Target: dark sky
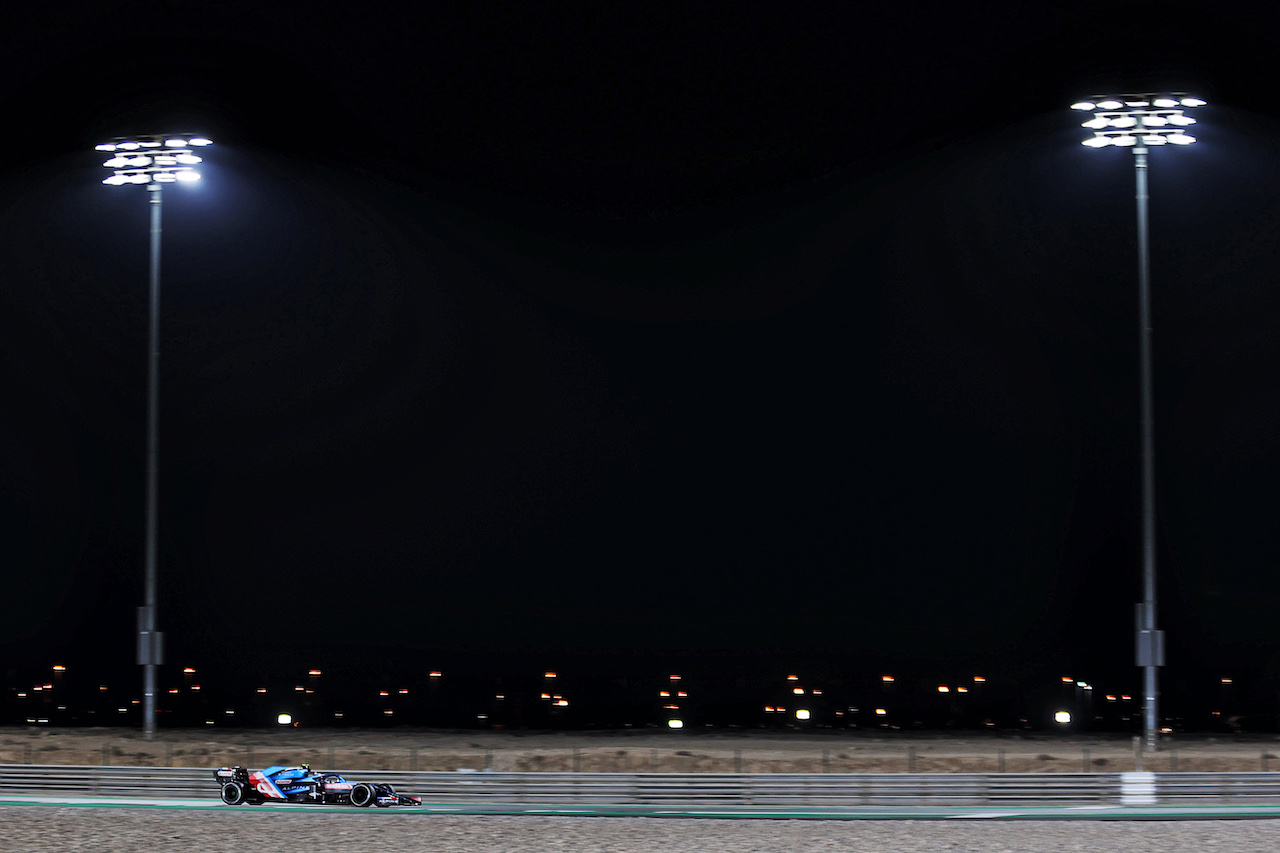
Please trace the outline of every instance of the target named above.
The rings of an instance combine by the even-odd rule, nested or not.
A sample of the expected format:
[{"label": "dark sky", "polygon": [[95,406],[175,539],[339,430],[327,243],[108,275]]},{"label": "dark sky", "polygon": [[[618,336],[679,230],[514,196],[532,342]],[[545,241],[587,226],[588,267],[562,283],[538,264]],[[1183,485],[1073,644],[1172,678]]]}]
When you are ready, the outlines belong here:
[{"label": "dark sky", "polygon": [[681,11],[599,4],[143,4],[133,1],[30,5],[3,21],[0,342],[0,654],[18,666],[64,655],[128,657],[142,578],[147,214],[143,189],[105,187],[94,143],[118,134],[189,129],[214,138],[203,182],[165,192],[162,400],[161,623],[175,655],[245,655],[255,632],[322,624],[329,645],[501,656],[513,650],[661,655],[727,651],[853,661],[962,660],[1132,676],[1132,605],[1140,596],[1135,242],[1130,154],[1086,149],[1071,102],[1094,91],[1174,88],[1204,95],[1198,145],[1151,155],[1161,602],[1174,678],[1229,671],[1257,680],[1280,677],[1276,505],[1280,363],[1278,23],[1273,9],[1200,4],[696,4]]}]

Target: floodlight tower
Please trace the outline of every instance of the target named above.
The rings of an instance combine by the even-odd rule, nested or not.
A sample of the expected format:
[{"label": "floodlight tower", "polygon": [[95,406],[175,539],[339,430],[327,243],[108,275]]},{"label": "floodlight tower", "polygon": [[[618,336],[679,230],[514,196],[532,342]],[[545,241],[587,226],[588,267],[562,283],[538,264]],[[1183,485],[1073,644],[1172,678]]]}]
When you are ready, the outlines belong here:
[{"label": "floodlight tower", "polygon": [[1156,629],[1155,500],[1150,295],[1150,268],[1147,173],[1149,145],[1188,145],[1197,141],[1184,130],[1196,120],[1184,114],[1184,108],[1202,107],[1207,102],[1183,93],[1143,93],[1099,96],[1072,104],[1072,108],[1093,114],[1083,125],[1096,133],[1081,144],[1096,148],[1112,145],[1132,148],[1135,165],[1138,243],[1141,426],[1142,540],[1142,600],[1136,608],[1136,664],[1144,670],[1144,739],[1146,751],[1155,751],[1159,730],[1157,707],[1157,667],[1164,665],[1164,632]]},{"label": "floodlight tower", "polygon": [[156,686],[156,669],[163,659],[163,638],[157,627],[156,610],[157,558],[158,479],[159,318],[161,219],[163,186],[170,183],[198,181],[201,175],[194,167],[203,160],[193,150],[212,144],[209,139],[191,134],[121,137],[96,146],[96,151],[111,152],[113,156],[102,164],[114,172],[102,183],[113,186],[132,184],[145,185],[148,190],[150,213],[150,275],[146,477],[145,565],[144,604],[137,612],[137,663],[144,668],[143,713],[145,738],[150,740],[155,736]]}]

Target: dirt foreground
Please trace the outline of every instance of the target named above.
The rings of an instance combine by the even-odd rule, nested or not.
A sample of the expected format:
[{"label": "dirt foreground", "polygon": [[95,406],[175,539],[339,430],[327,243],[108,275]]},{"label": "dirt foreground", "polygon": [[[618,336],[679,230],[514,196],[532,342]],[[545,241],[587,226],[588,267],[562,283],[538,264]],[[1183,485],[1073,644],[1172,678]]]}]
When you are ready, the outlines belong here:
[{"label": "dirt foreground", "polygon": [[[1137,768],[1136,744],[1129,738],[839,733],[788,733],[743,731],[672,734],[654,729],[572,733],[405,730],[163,730],[149,743],[138,730],[101,728],[0,727],[0,764],[104,765],[202,767],[238,764],[256,767],[307,762],[319,768],[339,770],[461,770],[592,772],[1120,772]],[[1280,740],[1273,738],[1224,738],[1170,739],[1156,754],[1145,757],[1144,769],[1162,772],[1280,771]]]}]

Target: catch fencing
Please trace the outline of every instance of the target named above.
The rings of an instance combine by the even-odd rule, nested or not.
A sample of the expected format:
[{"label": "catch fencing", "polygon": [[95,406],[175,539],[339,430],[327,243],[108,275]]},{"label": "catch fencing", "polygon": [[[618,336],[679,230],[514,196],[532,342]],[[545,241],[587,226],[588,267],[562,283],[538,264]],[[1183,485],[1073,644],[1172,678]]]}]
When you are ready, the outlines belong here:
[{"label": "catch fencing", "polygon": [[[1113,805],[1134,802],[1167,805],[1280,805],[1280,773],[1030,773],[966,774],[962,773],[748,774],[685,773],[426,772],[367,771],[349,774],[356,780],[387,783],[430,804],[509,804],[552,807],[601,806],[681,808],[732,807],[820,808],[865,807]],[[204,768],[0,765],[0,796],[34,796],[218,799],[218,787],[211,770]]]}]

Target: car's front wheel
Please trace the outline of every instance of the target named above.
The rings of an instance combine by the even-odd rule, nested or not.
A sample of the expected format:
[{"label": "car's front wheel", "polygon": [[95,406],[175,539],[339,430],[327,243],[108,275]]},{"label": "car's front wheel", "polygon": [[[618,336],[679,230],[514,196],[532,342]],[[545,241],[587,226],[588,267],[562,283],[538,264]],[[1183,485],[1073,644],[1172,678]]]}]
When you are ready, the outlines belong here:
[{"label": "car's front wheel", "polygon": [[229,805],[238,805],[244,803],[246,799],[246,793],[244,787],[241,783],[235,781],[225,782],[221,789],[221,798],[223,802]]},{"label": "car's front wheel", "polygon": [[358,807],[368,807],[375,801],[376,797],[373,787],[366,783],[357,783],[352,789],[350,795],[350,800],[352,804]]}]

